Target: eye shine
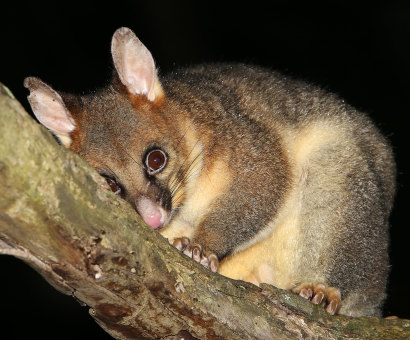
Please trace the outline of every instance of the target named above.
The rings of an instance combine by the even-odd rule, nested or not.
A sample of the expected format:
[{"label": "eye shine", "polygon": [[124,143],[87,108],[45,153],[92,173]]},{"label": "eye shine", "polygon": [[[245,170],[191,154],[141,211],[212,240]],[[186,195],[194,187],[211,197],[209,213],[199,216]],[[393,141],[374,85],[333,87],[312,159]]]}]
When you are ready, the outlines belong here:
[{"label": "eye shine", "polygon": [[145,164],[147,168],[148,173],[152,175],[157,173],[163,170],[165,167],[167,163],[167,157],[164,151],[163,151],[159,149],[156,149],[149,152],[146,157]]}]

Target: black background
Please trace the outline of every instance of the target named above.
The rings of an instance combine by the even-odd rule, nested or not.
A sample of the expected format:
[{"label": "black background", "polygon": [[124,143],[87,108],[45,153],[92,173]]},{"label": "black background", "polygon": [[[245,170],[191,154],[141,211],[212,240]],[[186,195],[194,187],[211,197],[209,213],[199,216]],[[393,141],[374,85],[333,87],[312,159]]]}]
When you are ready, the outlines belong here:
[{"label": "black background", "polygon": [[[153,54],[161,74],[177,66],[209,61],[239,61],[258,64],[277,69],[289,75],[308,80],[339,94],[356,107],[367,112],[392,142],[398,165],[398,192],[391,220],[391,270],[385,314],[410,318],[409,237],[409,225],[405,213],[409,202],[406,193],[409,189],[407,136],[410,134],[408,120],[409,111],[408,104],[410,65],[410,2],[358,2],[354,5],[347,2],[332,1],[325,5],[308,2],[304,5],[292,1],[248,2],[244,4],[224,2],[194,1],[160,1],[144,2],[135,0],[111,2],[76,2],[41,4],[36,2],[12,4],[8,1],[0,6],[0,81],[7,85],[28,110],[23,80],[27,76],[38,76],[58,90],[83,93],[105,84],[111,73],[110,39],[116,28],[123,26],[130,27]],[[88,311],[72,298],[58,293],[35,272],[19,260],[6,256],[0,256],[0,308],[1,312],[0,327],[13,332],[12,339],[22,339],[28,335],[48,339],[83,338],[109,338],[89,316]]]}]

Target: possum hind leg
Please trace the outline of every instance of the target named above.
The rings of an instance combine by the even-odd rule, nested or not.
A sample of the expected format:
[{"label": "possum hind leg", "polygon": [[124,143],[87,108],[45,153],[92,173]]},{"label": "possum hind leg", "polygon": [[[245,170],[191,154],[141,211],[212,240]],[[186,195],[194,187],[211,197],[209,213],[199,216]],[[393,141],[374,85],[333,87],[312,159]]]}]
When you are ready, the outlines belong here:
[{"label": "possum hind leg", "polygon": [[[384,169],[378,169],[372,158],[368,156],[369,150],[364,149],[373,147],[371,143],[355,143],[352,136],[339,135],[334,131],[333,139],[311,149],[300,158],[300,165],[304,173],[304,180],[300,183],[301,210],[299,216],[301,236],[301,242],[298,256],[297,283],[324,283],[339,290],[342,298],[339,310],[341,314],[356,316],[364,316],[379,315],[380,305],[384,297],[388,266],[386,213],[382,209],[386,205],[383,199],[383,183],[381,179]],[[305,286],[301,293],[307,293]],[[328,307],[333,311],[334,307]]]}]

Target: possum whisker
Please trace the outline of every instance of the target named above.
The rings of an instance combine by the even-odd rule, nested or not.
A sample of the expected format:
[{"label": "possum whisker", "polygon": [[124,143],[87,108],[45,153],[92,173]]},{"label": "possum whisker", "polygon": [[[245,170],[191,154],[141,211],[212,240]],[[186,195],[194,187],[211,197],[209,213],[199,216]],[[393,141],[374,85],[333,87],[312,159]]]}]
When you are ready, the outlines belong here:
[{"label": "possum whisker", "polygon": [[[193,175],[195,170],[199,170],[198,168],[200,157],[201,156],[203,151],[201,151],[194,157],[190,163],[180,167],[177,174],[172,182],[170,186],[170,190],[172,199],[172,202],[175,203],[177,195],[184,183]],[[178,199],[180,198],[179,196]]]},{"label": "possum whisker", "polygon": [[[179,168],[176,173],[176,175],[168,185],[171,189],[174,186],[175,182],[179,182],[182,181],[185,175],[185,169],[187,170],[193,164],[191,164],[187,167],[186,168],[186,163],[187,161],[190,157],[192,153],[195,149],[197,146],[199,142],[199,139],[198,139],[192,148],[188,155],[184,160],[184,161]],[[202,155],[202,149],[195,158],[194,156],[194,161],[201,153]]]},{"label": "possum whisker", "polygon": [[176,175],[172,182],[169,185],[169,186],[171,190],[176,186],[181,185],[179,184],[185,180],[186,180],[187,176],[192,169],[195,164],[199,159],[199,158],[202,154],[202,151],[195,156],[189,164],[186,164],[186,159],[184,162],[178,170]]},{"label": "possum whisker", "polygon": [[[181,181],[184,177],[184,168],[185,170],[187,160],[189,159],[192,153],[195,149],[197,146],[199,142],[199,140],[198,138],[196,142],[194,145],[191,149],[191,150],[187,156],[184,160],[184,161],[179,168],[176,173],[176,175],[168,185],[170,188],[174,185],[176,181]],[[186,168],[188,169],[190,165]],[[195,159],[198,155],[194,158]],[[202,152],[198,153],[201,154],[201,153]]]}]

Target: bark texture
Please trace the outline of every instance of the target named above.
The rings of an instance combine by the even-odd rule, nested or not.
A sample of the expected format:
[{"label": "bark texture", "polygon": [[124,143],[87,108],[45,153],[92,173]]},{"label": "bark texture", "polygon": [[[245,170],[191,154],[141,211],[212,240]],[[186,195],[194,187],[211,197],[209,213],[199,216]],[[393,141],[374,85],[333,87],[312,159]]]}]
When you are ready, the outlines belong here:
[{"label": "bark texture", "polygon": [[410,339],[410,321],[330,316],[319,307],[287,291],[280,290],[268,285],[258,287],[245,282],[232,280],[213,273],[181,254],[158,233],[146,226],[132,208],[109,190],[105,182],[87,163],[71,152],[58,145],[49,132],[30,117],[6,87],[0,85],[0,245],[0,253],[16,256],[30,265],[58,290],[73,296],[90,307],[90,313],[99,325],[114,337],[120,339],[151,339],[155,338],[176,339],[353,339]]}]

